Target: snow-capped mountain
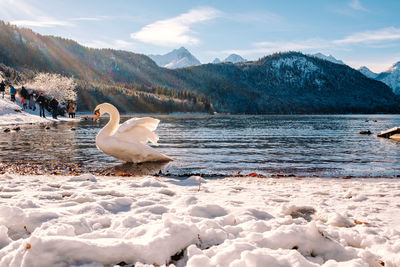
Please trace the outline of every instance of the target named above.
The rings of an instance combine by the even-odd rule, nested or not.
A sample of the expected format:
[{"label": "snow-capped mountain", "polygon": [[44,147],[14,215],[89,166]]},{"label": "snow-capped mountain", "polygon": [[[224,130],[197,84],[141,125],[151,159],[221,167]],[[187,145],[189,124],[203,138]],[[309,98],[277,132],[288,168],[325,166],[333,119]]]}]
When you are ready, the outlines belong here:
[{"label": "snow-capped mountain", "polygon": [[175,49],[172,51],[164,55],[149,55],[149,56],[158,66],[167,68],[172,69],[182,68],[192,66],[196,66],[201,64],[199,60],[190,53],[186,48],[182,47],[178,49]]},{"label": "snow-capped mountain", "polygon": [[345,63],[341,60],[336,59],[336,58],[331,55],[327,56],[321,53],[317,53],[312,55],[313,56],[317,57],[321,59],[327,60],[334,63],[339,64],[345,65]]},{"label": "snow-capped mountain", "polygon": [[221,60],[219,58],[215,58],[212,62],[212,64],[216,64],[221,63]]},{"label": "snow-capped mountain", "polygon": [[234,63],[244,62],[247,60],[243,58],[239,55],[235,54],[232,54],[230,55],[222,61],[225,62],[230,62],[236,64]]},{"label": "snow-capped mountain", "polygon": [[390,68],[390,69],[377,75],[376,80],[382,81],[390,87],[391,87],[394,93],[398,95],[400,95],[400,61],[396,63]]},{"label": "snow-capped mountain", "polygon": [[367,77],[370,78],[375,79],[378,75],[378,74],[373,72],[368,68],[365,66],[361,67],[357,70],[359,71]]}]

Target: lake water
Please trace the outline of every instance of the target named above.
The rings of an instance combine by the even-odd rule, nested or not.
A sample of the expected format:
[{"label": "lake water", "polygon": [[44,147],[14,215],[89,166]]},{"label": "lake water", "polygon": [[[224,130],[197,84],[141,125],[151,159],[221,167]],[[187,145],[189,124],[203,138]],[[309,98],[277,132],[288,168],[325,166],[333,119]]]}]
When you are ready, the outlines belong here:
[{"label": "lake water", "polygon": [[[333,177],[353,176],[358,177],[400,177],[400,142],[376,137],[376,133],[400,125],[400,116],[392,115],[363,115],[277,116],[273,115],[269,116],[169,116],[151,116],[161,120],[156,132],[160,137],[158,150],[176,160],[165,165],[156,164],[128,165],[121,165],[121,161],[108,156],[97,150],[95,143],[95,135],[108,121],[107,116],[98,122],[83,120],[79,122],[57,123],[50,125],[50,129],[45,129],[36,125],[21,126],[21,131],[2,132],[0,136],[0,158],[4,170],[17,171],[27,166],[32,169],[63,172],[67,169],[72,170],[76,165],[81,172],[89,171],[97,173],[104,173],[114,168],[137,173],[142,172],[152,174],[161,171],[165,174],[184,176],[194,174],[201,174],[205,176],[222,176],[236,174],[240,171],[244,174],[255,172],[259,174],[270,175],[282,174],[287,175]],[[362,130],[370,130],[374,135],[361,135],[357,133]],[[124,115],[122,122],[130,118]]]}]

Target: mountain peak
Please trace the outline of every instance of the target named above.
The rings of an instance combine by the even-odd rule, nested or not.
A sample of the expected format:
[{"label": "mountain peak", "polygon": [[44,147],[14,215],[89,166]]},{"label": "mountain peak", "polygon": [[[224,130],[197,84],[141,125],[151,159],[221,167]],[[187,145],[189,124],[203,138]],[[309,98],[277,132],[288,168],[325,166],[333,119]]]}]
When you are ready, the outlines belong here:
[{"label": "mountain peak", "polygon": [[196,66],[201,64],[199,60],[192,55],[186,48],[182,46],[178,49],[174,49],[174,50],[166,54],[162,55],[149,55],[150,58],[159,66],[171,69],[182,68],[192,66]]},{"label": "mountain peak", "polygon": [[345,65],[345,63],[341,60],[336,59],[336,58],[331,55],[329,55],[327,56],[321,53],[315,53],[317,54],[313,54],[312,56],[325,60],[338,64]]},{"label": "mountain peak", "polygon": [[212,62],[213,64],[217,64],[222,62],[221,61],[219,58],[215,58]]},{"label": "mountain peak", "polygon": [[239,55],[235,54],[232,54],[230,55],[226,58],[225,58],[223,62],[230,62],[235,64],[236,63],[243,62],[247,61]]},{"label": "mountain peak", "polygon": [[393,65],[387,72],[391,72],[391,73],[397,70],[400,70],[400,61],[394,64]]},{"label": "mountain peak", "polygon": [[378,76],[378,74],[373,72],[368,68],[365,66],[363,66],[361,67],[357,70],[366,76],[366,77],[374,79]]},{"label": "mountain peak", "polygon": [[187,51],[188,53],[188,50],[184,47],[182,46],[178,49],[176,50],[180,51],[178,50],[183,51]]}]

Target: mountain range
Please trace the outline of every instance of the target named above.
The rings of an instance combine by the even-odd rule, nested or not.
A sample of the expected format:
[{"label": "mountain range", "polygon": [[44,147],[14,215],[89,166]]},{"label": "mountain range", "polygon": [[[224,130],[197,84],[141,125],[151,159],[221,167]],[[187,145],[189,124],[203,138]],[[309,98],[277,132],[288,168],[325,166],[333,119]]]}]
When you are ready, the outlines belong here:
[{"label": "mountain range", "polygon": [[[384,82],[386,84],[391,88],[395,94],[400,95],[400,62],[397,62],[390,68],[386,71],[379,73],[375,73],[371,71],[368,67],[364,66],[361,67],[357,70],[369,78]],[[336,58],[331,55],[327,56],[321,53],[311,55],[325,60],[331,61],[331,62],[344,65],[345,63],[341,60],[336,59]]]},{"label": "mountain range", "polygon": [[34,73],[41,72],[57,73],[76,78],[78,82],[78,103],[80,110],[91,110],[100,102],[106,101],[114,104],[124,112],[171,112],[175,111],[216,112],[247,114],[350,113],[400,113],[400,98],[393,94],[392,90],[382,82],[370,79],[346,65],[336,64],[326,60],[296,52],[278,53],[264,57],[256,61],[249,61],[238,64],[231,63],[217,64],[206,64],[184,68],[170,69],[159,66],[148,56],[120,50],[87,48],[74,41],[58,37],[40,35],[29,29],[21,28],[0,21],[0,64],[0,71],[10,80],[22,82]]},{"label": "mountain range", "polygon": [[243,62],[247,61],[247,60],[243,58],[239,55],[235,54],[231,54],[222,61],[218,58],[216,58],[211,62],[214,64],[223,63],[221,62],[228,63],[234,63],[234,64]]},{"label": "mountain range", "polygon": [[364,66],[359,69],[359,71],[369,78],[378,80],[383,82],[392,88],[393,92],[398,95],[400,95],[400,62],[397,62],[390,68],[387,71],[379,73],[375,73],[370,70],[366,67]]},{"label": "mountain range", "polygon": [[[163,55],[148,55],[158,66],[170,69],[175,69],[188,67],[201,65],[201,62],[194,56],[185,48],[181,47]],[[236,63],[245,62],[246,60],[239,55],[235,54],[231,54],[222,61],[216,57],[212,63],[217,64],[222,62],[227,63]]]}]

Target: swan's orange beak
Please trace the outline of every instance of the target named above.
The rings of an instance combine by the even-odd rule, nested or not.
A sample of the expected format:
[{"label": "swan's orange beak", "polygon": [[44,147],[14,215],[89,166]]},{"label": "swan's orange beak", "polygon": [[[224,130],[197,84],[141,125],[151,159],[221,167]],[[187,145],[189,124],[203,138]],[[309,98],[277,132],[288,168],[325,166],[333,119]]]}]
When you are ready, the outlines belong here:
[{"label": "swan's orange beak", "polygon": [[93,117],[93,121],[95,121],[99,118],[100,114],[98,110],[97,110],[94,112],[95,116]]}]

